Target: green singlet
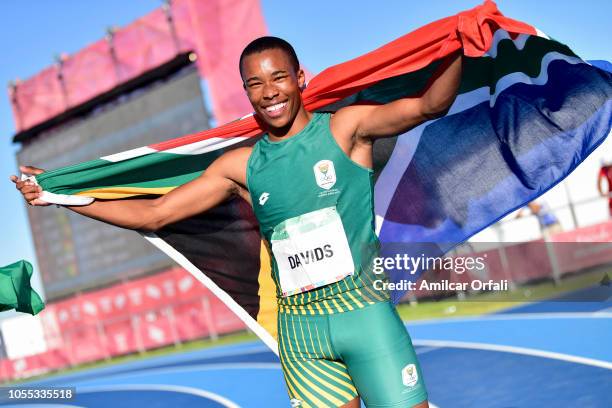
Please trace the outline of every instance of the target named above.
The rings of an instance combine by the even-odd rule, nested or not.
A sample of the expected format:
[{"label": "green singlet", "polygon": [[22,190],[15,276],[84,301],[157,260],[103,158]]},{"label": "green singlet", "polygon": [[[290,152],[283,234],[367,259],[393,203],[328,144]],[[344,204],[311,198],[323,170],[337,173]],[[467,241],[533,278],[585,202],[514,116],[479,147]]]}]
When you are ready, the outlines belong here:
[{"label": "green singlet", "polygon": [[339,147],[330,131],[330,113],[315,113],[304,129],[286,140],[273,143],[266,134],[254,147],[247,166],[247,185],[262,235],[268,243],[272,256],[272,276],[277,288],[279,353],[292,405],[296,407],[338,407],[360,395],[368,407],[406,407],[424,401],[427,397],[421,372],[409,337],[386,292],[373,289],[373,281],[384,278],[373,273],[371,263],[378,250],[373,207],[373,171],[355,163]]}]

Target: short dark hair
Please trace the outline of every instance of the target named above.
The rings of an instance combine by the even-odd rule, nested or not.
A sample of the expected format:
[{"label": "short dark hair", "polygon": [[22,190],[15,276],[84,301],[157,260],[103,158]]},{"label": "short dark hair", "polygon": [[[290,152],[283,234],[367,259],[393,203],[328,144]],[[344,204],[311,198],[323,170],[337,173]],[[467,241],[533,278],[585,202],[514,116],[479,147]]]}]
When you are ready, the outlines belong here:
[{"label": "short dark hair", "polygon": [[272,49],[279,49],[285,52],[294,68],[295,72],[299,71],[300,66],[298,58],[294,49],[288,42],[280,38],[272,36],[263,36],[265,37],[260,37],[254,40],[245,47],[240,56],[239,63],[239,70],[242,75],[242,65],[243,59],[250,55]]}]

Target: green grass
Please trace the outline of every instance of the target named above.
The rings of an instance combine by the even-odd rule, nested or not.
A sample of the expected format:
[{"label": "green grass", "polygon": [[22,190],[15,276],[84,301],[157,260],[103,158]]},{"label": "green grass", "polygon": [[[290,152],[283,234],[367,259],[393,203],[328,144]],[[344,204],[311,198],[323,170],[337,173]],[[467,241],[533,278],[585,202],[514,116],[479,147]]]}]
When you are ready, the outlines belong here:
[{"label": "green grass", "polygon": [[397,309],[402,319],[406,321],[458,316],[473,316],[496,312],[507,308],[514,307],[530,302],[545,300],[575,290],[599,284],[604,274],[612,270],[608,267],[595,269],[578,275],[569,276],[563,279],[559,285],[550,281],[522,286],[506,292],[491,292],[479,294],[469,295],[462,299],[455,297],[437,301],[426,301],[413,304],[409,303],[398,305]]}]

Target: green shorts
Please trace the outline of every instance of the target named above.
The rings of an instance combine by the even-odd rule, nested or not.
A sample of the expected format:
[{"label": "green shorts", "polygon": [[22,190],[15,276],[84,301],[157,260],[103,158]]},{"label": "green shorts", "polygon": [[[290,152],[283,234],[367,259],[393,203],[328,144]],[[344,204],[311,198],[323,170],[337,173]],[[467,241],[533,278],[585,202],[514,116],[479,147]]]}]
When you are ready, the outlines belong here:
[{"label": "green shorts", "polygon": [[367,407],[410,407],[428,399],[421,370],[410,338],[393,305],[388,302],[379,302],[348,312],[320,315],[309,315],[278,313],[279,352],[281,363],[291,402],[291,407],[339,407],[360,395]]}]

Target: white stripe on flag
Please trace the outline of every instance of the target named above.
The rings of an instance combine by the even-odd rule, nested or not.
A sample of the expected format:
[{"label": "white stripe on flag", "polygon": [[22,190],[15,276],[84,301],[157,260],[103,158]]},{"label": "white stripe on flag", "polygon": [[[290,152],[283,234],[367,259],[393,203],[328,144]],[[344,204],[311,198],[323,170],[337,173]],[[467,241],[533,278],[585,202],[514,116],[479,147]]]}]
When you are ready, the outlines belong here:
[{"label": "white stripe on flag", "polygon": [[112,162],[118,162],[126,160],[156,152],[156,150],[146,146],[137,148],[118,153],[102,157],[100,159]]},{"label": "white stripe on flag", "polygon": [[194,155],[206,153],[239,143],[247,139],[247,137],[233,137],[229,138],[212,138],[166,150],[160,151],[164,153],[190,155]]},{"label": "white stripe on flag", "polygon": [[[436,121],[430,121],[422,124],[397,138],[396,144],[390,157],[380,174],[377,180],[375,188],[375,214],[381,218],[385,216],[392,198],[402,177],[411,161],[418,145],[421,136],[425,128]],[[479,104],[488,100],[490,96],[488,87],[482,87],[466,93],[458,95],[451,107],[447,116],[469,109]],[[379,226],[377,220],[377,233],[382,225]],[[385,188],[378,188],[379,185]]]},{"label": "white stripe on flag", "polygon": [[536,35],[543,38],[551,40],[550,39],[550,37],[540,30],[538,28],[534,27],[536,31]]},{"label": "white stripe on flag", "polygon": [[278,346],[276,340],[228,294],[218,286],[198,268],[194,265],[182,254],[173,247],[153,233],[140,233],[148,241],[165,253],[191,274],[196,279],[203,284],[246,324],[249,329],[253,332],[278,356]]},{"label": "white stripe on flag", "polygon": [[495,32],[493,36],[492,43],[488,51],[484,54],[493,58],[497,58],[497,52],[499,43],[503,40],[511,40],[515,46],[518,50],[522,50],[530,36],[529,34],[519,34],[516,39],[512,39],[507,31],[499,29]]},{"label": "white stripe on flag", "polygon": [[498,80],[495,86],[495,94],[492,95],[490,101],[490,107],[494,106],[498,96],[506,89],[518,83],[523,83],[531,85],[545,85],[548,81],[548,67],[551,62],[561,60],[568,62],[570,64],[585,64],[585,62],[579,58],[567,56],[556,51],[554,52],[549,52],[543,56],[539,75],[536,77],[532,77],[522,72],[514,72],[503,77]]}]

